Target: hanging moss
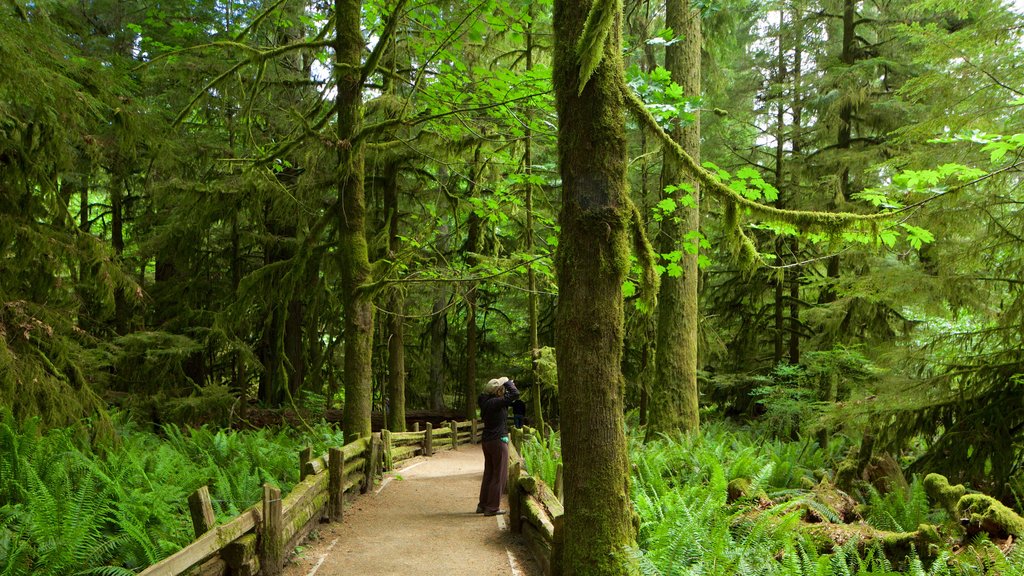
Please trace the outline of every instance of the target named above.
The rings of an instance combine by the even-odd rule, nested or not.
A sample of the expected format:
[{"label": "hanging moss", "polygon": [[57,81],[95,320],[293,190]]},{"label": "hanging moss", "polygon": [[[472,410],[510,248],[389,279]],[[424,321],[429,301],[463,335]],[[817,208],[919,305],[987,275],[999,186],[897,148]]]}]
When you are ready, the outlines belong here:
[{"label": "hanging moss", "polygon": [[781,209],[759,203],[743,196],[723,183],[714,175],[704,168],[664,131],[636,94],[623,81],[621,88],[628,108],[641,123],[661,140],[664,146],[678,158],[689,173],[700,182],[706,191],[717,196],[728,204],[732,204],[747,209],[752,216],[766,220],[790,224],[805,232],[818,232],[834,235],[859,223],[867,223],[889,219],[893,215],[885,213],[867,215],[844,212],[827,212]]}]

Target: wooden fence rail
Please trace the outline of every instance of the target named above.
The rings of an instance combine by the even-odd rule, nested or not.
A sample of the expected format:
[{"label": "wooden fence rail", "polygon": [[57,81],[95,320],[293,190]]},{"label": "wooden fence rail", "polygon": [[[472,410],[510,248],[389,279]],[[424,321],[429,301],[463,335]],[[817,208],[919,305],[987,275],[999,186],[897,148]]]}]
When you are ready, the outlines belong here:
[{"label": "wooden fence rail", "polygon": [[564,510],[560,497],[560,465],[556,479],[556,486],[559,490],[553,490],[539,478],[532,476],[526,467],[520,452],[524,436],[528,438],[531,434],[516,430],[512,430],[512,442],[509,448],[509,469],[508,492],[509,524],[513,533],[522,534],[532,553],[544,571],[545,576],[561,574],[562,524]]},{"label": "wooden fence rail", "polygon": [[314,457],[308,448],[299,453],[300,481],[287,495],[282,496],[280,490],[268,484],[264,485],[263,499],[224,524],[216,525],[207,487],[202,487],[189,497],[189,507],[197,539],[181,550],[140,572],[140,576],[177,576],[183,574],[202,576],[222,576],[226,574],[237,576],[279,575],[285,559],[321,521],[341,522],[343,518],[346,495],[372,490],[376,474],[382,470],[392,470],[398,462],[420,455],[431,456],[438,449],[457,449],[458,444],[475,443],[481,425],[474,421],[449,422],[443,427],[435,429],[428,422],[424,431],[393,433],[385,430],[330,450],[326,455]]}]

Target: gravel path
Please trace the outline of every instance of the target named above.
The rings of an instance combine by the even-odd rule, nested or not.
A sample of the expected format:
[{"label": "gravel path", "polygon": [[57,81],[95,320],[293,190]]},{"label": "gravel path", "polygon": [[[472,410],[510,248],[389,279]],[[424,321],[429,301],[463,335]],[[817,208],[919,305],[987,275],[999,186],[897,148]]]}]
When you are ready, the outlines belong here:
[{"label": "gravel path", "polygon": [[323,524],[310,542],[301,548],[284,570],[285,576],[334,576],[338,575],[383,576],[399,575],[422,576],[541,576],[541,572],[518,537],[508,531],[505,516],[485,517],[474,512],[483,470],[483,456],[479,445],[468,445],[453,451],[440,451],[430,458],[416,458],[405,462],[402,469],[387,474],[374,493],[360,496],[346,502],[344,521],[339,524]]}]

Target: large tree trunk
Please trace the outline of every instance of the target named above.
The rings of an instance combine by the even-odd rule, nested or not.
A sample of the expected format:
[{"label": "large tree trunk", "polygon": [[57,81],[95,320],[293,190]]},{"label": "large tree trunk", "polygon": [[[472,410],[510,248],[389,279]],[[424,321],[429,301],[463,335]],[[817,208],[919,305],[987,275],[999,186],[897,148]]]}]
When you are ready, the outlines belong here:
[{"label": "large tree trunk", "polygon": [[579,90],[580,66],[576,48],[591,5],[590,0],[556,0],[554,8],[555,55],[553,80],[559,121],[558,142],[562,189],[561,230],[557,262],[559,298],[556,320],[556,342],[565,490],[564,543],[561,573],[566,576],[585,574],[592,576],[634,574],[637,568],[628,548],[635,546],[628,487],[629,467],[624,425],[624,381],[621,371],[624,317],[621,287],[629,266],[627,226],[631,213],[626,187],[627,150],[621,52],[621,13],[616,14],[603,49],[603,58],[583,90]]},{"label": "large tree trunk", "polygon": [[339,211],[337,215],[341,275],[344,300],[344,363],[345,402],[343,416],[343,428],[347,442],[371,433],[373,314],[371,298],[364,288],[370,272],[365,226],[364,155],[362,142],[353,138],[359,131],[361,116],[361,54],[365,44],[361,29],[361,0],[335,0],[336,60],[334,71],[337,87],[337,134]]},{"label": "large tree trunk", "polygon": [[[658,434],[679,431],[697,431],[699,424],[697,378],[697,362],[698,308],[697,303],[699,238],[683,241],[686,234],[699,231],[699,184],[694,180],[683,176],[680,163],[672,154],[665,153],[662,175],[662,186],[677,185],[684,181],[692,188],[694,206],[683,209],[681,219],[670,217],[663,220],[659,243],[660,253],[682,251],[680,276],[663,275],[659,294],[656,363],[657,380],[651,392],[650,415],[647,431],[648,441]],[[700,11],[691,6],[690,0],[666,0],[666,25],[685,39],[666,48],[666,67],[687,96],[700,96],[701,38]],[[699,115],[693,123],[683,127],[676,123],[671,130],[672,137],[692,156],[699,161],[700,147]],[[675,193],[676,199],[684,192]]]}]

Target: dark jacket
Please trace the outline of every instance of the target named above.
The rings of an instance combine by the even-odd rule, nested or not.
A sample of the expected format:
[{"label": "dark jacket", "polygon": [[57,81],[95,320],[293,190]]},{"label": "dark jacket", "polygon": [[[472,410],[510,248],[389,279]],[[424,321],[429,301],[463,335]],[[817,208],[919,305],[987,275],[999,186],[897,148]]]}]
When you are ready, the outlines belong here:
[{"label": "dark jacket", "polygon": [[481,394],[478,398],[478,403],[484,426],[481,439],[485,442],[497,440],[507,435],[507,408],[519,397],[520,393],[511,380],[504,384],[505,391],[502,396],[487,394]]}]

